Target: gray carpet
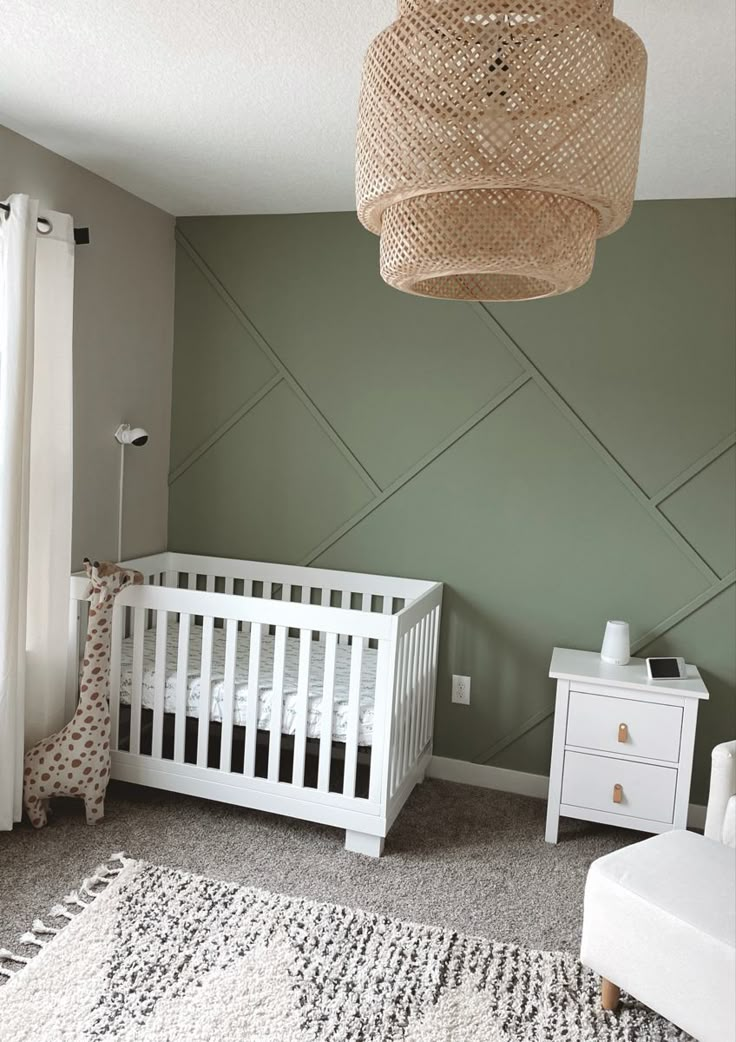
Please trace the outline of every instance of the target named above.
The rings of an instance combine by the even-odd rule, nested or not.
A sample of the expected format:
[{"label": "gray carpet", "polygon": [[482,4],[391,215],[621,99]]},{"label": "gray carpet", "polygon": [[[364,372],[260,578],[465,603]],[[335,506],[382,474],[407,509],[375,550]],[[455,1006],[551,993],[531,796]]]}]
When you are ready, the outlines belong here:
[{"label": "gray carpet", "polygon": [[588,866],[598,856],[643,838],[642,834],[581,822],[563,821],[557,847],[544,843],[545,805],[543,801],[429,779],[415,790],[387,838],[385,856],[377,861],[344,851],[344,834],[335,829],[192,798],[112,782],[109,789],[104,823],[87,827],[81,801],[59,800],[48,827],[37,832],[24,822],[9,833],[0,833],[0,946],[14,947],[35,916],[42,916],[110,854],[121,850],[136,858],[291,895],[323,900],[535,948],[577,951],[581,927],[583,887]]}]

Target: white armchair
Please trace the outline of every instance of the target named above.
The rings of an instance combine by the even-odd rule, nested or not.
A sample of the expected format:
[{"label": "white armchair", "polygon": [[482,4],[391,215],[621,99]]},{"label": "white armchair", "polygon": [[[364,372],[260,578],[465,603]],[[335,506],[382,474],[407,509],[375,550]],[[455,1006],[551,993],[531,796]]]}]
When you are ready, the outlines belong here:
[{"label": "white armchair", "polygon": [[616,1009],[622,988],[701,1042],[736,1042],[736,740],[714,748],[705,837],[684,831],[671,831],[621,849],[592,863],[586,883],[581,961],[602,976],[602,1001],[604,1008]]},{"label": "white armchair", "polygon": [[709,795],[705,827],[705,837],[721,842],[728,846],[736,847],[736,740],[716,746],[712,753],[712,763]]}]

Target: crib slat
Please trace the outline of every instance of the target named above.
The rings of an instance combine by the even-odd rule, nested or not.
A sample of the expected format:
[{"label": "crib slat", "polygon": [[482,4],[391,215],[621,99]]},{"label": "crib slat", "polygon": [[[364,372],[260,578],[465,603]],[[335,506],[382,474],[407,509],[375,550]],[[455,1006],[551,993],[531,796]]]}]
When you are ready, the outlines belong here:
[{"label": "crib slat", "polygon": [[416,634],[416,642],[413,673],[412,694],[409,709],[409,736],[407,762],[407,769],[414,763],[416,756],[416,748],[418,740],[418,725],[421,706],[421,664],[423,653],[423,618],[414,627]]},{"label": "crib slat", "polygon": [[417,753],[421,752],[426,742],[426,721],[430,708],[430,650],[432,646],[432,615],[427,615],[423,621],[424,625],[424,637],[422,645],[421,672],[421,712],[419,718],[419,729],[417,737]]},{"label": "crib slat", "polygon": [[401,776],[404,736],[405,732],[404,719],[404,708],[408,681],[409,659],[411,636],[410,632],[404,635],[402,639],[400,681],[396,701],[396,737],[393,756],[393,763],[392,794],[397,790]]},{"label": "crib slat", "polygon": [[418,629],[415,625],[410,632],[410,640],[407,679],[403,708],[404,728],[404,740],[402,746],[402,757],[399,783],[404,779],[411,758],[411,734],[412,714],[416,691],[415,678],[417,649],[418,645]]},{"label": "crib slat", "polygon": [[400,743],[399,730],[399,717],[398,706],[401,696],[404,657],[405,637],[401,636],[398,640],[396,658],[395,677],[390,708],[392,719],[390,734],[390,747],[387,753],[389,757],[388,778],[388,797],[392,796],[395,788],[397,752]]},{"label": "crib slat", "polygon": [[176,689],[175,705],[174,740],[174,761],[180,763],[184,761],[188,676],[189,648],[191,621],[191,614],[181,612],[179,624]]},{"label": "crib slat", "polygon": [[211,681],[214,628],[214,617],[204,617],[202,624],[202,643],[201,654],[200,687],[197,740],[197,766],[208,766],[208,751],[210,727],[212,686]]},{"label": "crib slat", "polygon": [[431,648],[431,667],[430,680],[428,733],[427,738],[429,740],[433,733],[435,696],[436,690],[436,682],[438,666],[438,648],[440,636],[440,624],[441,608],[438,606],[433,613],[433,636]]},{"label": "crib slat", "polygon": [[226,576],[224,580],[224,590],[223,592],[227,595],[232,595],[234,591],[234,578],[231,576]]},{"label": "crib slat", "polygon": [[143,650],[145,630],[145,609],[136,607],[133,613],[133,656],[131,676],[130,723],[130,729],[129,752],[136,754],[140,754],[141,714],[143,666]]},{"label": "crib slat", "polygon": [[393,597],[389,595],[383,595],[383,614],[389,615],[393,615]]},{"label": "crib slat", "polygon": [[79,641],[80,635],[80,610],[81,602],[71,598],[69,605],[67,652],[67,669],[64,706],[65,710],[65,716],[68,720],[75,712],[79,693],[79,677],[80,655]]},{"label": "crib slat", "polygon": [[396,789],[400,763],[402,734],[401,719],[401,707],[405,685],[406,660],[408,644],[408,635],[406,634],[400,638],[399,657],[397,668],[397,679],[393,711],[393,736],[391,752],[390,777],[390,795],[393,795]]},{"label": "crib slat", "polygon": [[343,788],[343,794],[350,797],[355,797],[359,727],[359,720],[363,651],[365,638],[353,636],[350,673],[344,769]]},{"label": "crib slat", "polygon": [[[243,582],[243,597],[253,597],[253,581],[249,579],[245,579]],[[250,622],[243,621],[239,623],[241,632],[250,634],[252,626]]]},{"label": "crib slat", "polygon": [[386,714],[392,711],[393,693],[389,686],[391,682],[391,663],[393,644],[389,640],[378,640],[376,675],[374,695],[374,716],[370,764],[369,797],[370,802],[380,802],[385,768],[385,758],[389,753],[384,740]]},{"label": "crib slat", "polygon": [[[340,607],[344,609],[351,609],[351,591],[344,590],[340,592]],[[339,634],[339,643],[344,645],[349,643],[350,639],[349,634]]]},{"label": "crib slat", "polygon": [[109,697],[110,705],[111,729],[110,747],[113,752],[118,750],[120,698],[121,655],[124,623],[125,619],[125,608],[121,606],[114,606],[113,611],[111,634],[110,681]]},{"label": "crib slat", "polygon": [[415,762],[423,746],[422,738],[427,688],[427,672],[426,665],[428,638],[428,629],[429,619],[426,615],[420,622],[420,650],[418,666],[418,699],[416,709],[416,720],[414,729],[412,762]]},{"label": "crib slat", "polygon": [[292,587],[291,584],[283,583],[281,589],[281,598],[282,602],[290,602],[291,600]]},{"label": "crib slat", "polygon": [[165,689],[167,666],[167,644],[168,612],[159,609],[156,613],[156,641],[154,671],[154,683],[152,745],[151,755],[156,758],[161,758],[162,754],[164,707],[165,699]]},{"label": "crib slat", "polygon": [[[271,581],[263,581],[262,586],[262,599],[272,599],[273,593],[273,585]],[[270,635],[272,631],[272,627],[268,627],[266,631],[266,635]]]},{"label": "crib slat", "polygon": [[401,741],[398,766],[397,787],[399,786],[404,776],[408,757],[409,723],[408,719],[412,685],[413,669],[413,659],[415,639],[415,630],[411,629],[408,635],[406,654],[406,661],[404,673],[404,681],[401,701],[399,705]]},{"label": "crib slat", "polygon": [[283,694],[286,636],[286,626],[275,626],[274,659],[270,729],[268,768],[268,779],[272,781],[279,781]]},{"label": "crib slat", "polygon": [[305,764],[307,733],[307,724],[312,636],[312,631],[308,629],[301,629],[300,636],[298,678],[292,778],[292,784],[304,787]]},{"label": "crib slat", "polygon": [[188,576],[188,589],[192,590],[196,589],[197,585],[197,573],[193,572],[189,572],[187,578]]},{"label": "crib slat", "polygon": [[230,619],[226,620],[226,640],[224,686],[222,705],[222,721],[220,755],[220,771],[231,771],[234,701],[235,673],[238,631],[237,626],[237,620]]},{"label": "crib slat", "polygon": [[216,577],[209,573],[206,577],[206,592],[214,592],[216,583]]},{"label": "crib slat", "polygon": [[[323,587],[320,590],[319,602],[322,607],[329,607],[331,604],[331,589]],[[323,631],[320,631],[317,638],[320,643],[324,643],[326,635]]]},{"label": "crib slat", "polygon": [[255,776],[255,761],[258,715],[262,623],[253,623],[251,627],[250,640],[248,686],[246,717],[244,775],[251,778]]},{"label": "crib slat", "polygon": [[[144,580],[148,585],[155,586],[160,585],[160,574],[155,573],[150,575]],[[146,610],[145,625],[146,629],[153,627],[153,610]]]},{"label": "crib slat", "polygon": [[416,742],[417,756],[424,747],[425,742],[424,738],[426,723],[429,686],[428,680],[429,670],[428,650],[430,645],[431,621],[431,616],[427,615],[422,621],[423,632],[420,681],[421,697]]},{"label": "crib slat", "polygon": [[429,617],[426,666],[426,704],[422,742],[423,747],[426,745],[430,738],[432,731],[432,676],[433,664],[432,659],[434,644],[434,633],[436,622],[436,614],[434,610]]},{"label": "crib slat", "polygon": [[418,699],[418,687],[420,644],[421,635],[420,630],[420,625],[416,624],[412,629],[413,641],[413,647],[411,661],[411,669],[406,710],[407,728],[407,740],[405,746],[405,757],[402,774],[404,778],[413,761],[412,737]]},{"label": "crib slat", "polygon": [[325,650],[323,688],[321,707],[321,728],[319,754],[318,781],[318,791],[329,792],[330,769],[331,761],[335,673],[337,635],[333,633],[327,633],[325,640]]}]

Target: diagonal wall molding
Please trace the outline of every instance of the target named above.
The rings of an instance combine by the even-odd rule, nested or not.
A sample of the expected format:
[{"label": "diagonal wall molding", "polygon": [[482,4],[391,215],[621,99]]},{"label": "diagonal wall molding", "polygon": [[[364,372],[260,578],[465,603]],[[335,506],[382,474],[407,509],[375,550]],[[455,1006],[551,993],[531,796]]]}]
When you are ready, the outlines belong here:
[{"label": "diagonal wall molding", "polygon": [[531,380],[526,374],[522,374],[498,394],[491,399],[443,441],[385,489],[379,496],[355,514],[330,535],[299,562],[303,566],[309,566],[344,536],[406,485],[519,390]]},{"label": "diagonal wall molding", "polygon": [[176,240],[193,263],[283,378],[337,448],[359,476],[375,495],[379,495],[382,490],[324,415],[280,357],[263,336],[217,276],[185,236],[181,230],[177,229]]},{"label": "diagonal wall molding", "polygon": [[517,361],[532,377],[540,388],[604,462],[612,472],[680,550],[710,582],[717,582],[720,578],[694,547],[661,512],[633,477],[597,437],[594,433],[532,361],[483,303],[469,305],[482,322],[493,331]]},{"label": "diagonal wall molding", "polygon": [[658,507],[674,494],[684,487],[703,470],[736,445],[736,431],[725,438],[699,459],[651,497],[651,502]]},{"label": "diagonal wall molding", "polygon": [[657,639],[693,614],[736,583],[736,571],[733,571],[667,618],[637,639],[632,645],[632,651],[635,653],[646,648]]},{"label": "diagonal wall molding", "polygon": [[479,753],[473,756],[471,762],[486,764],[545,721],[554,716],[554,709],[544,708],[527,718],[493,743],[490,747],[485,748]]},{"label": "diagonal wall molding", "polygon": [[[631,650],[634,655],[645,649],[652,643],[689,617],[736,583],[736,570],[725,577],[634,641],[631,646]],[[527,718],[491,745],[472,758],[472,762],[487,763],[496,756],[548,719],[554,716],[554,709],[544,708]]]},{"label": "diagonal wall molding", "polygon": [[170,472],[168,482],[170,486],[179,478],[199,459],[206,453],[234,426],[242,419],[260,402],[269,395],[271,391],[281,384],[285,377],[278,373],[269,380],[234,413],[175,468]]}]

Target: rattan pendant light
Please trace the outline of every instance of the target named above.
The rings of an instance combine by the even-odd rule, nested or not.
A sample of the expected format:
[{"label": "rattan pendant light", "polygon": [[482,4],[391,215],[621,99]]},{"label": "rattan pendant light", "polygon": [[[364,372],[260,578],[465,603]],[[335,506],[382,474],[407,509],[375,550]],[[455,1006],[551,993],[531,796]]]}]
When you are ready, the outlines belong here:
[{"label": "rattan pendant light", "polygon": [[400,290],[431,297],[466,300],[521,300],[563,293],[583,285],[592,271],[596,239],[621,228],[631,212],[637,171],[646,75],[646,51],[637,34],[613,17],[612,0],[399,0],[399,18],[372,42],[364,63],[357,136],[357,210],[362,225],[380,236],[380,267],[384,281]]}]

